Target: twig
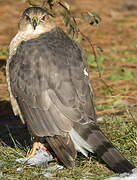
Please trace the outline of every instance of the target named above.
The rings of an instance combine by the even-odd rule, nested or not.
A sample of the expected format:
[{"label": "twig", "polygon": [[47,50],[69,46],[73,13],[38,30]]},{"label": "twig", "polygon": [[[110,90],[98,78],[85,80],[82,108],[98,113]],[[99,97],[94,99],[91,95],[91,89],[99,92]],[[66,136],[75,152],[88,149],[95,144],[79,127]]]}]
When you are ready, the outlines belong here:
[{"label": "twig", "polygon": [[105,82],[102,78],[101,72],[98,64],[96,52],[94,46],[91,42],[89,38],[82,32],[80,30],[77,25],[77,23],[74,17],[73,16],[73,21],[74,21],[77,27],[78,32],[86,39],[90,46],[94,56],[94,59],[97,65],[97,69],[98,71],[99,77],[102,83],[107,87],[111,94],[112,94],[112,90],[111,92],[110,88]]},{"label": "twig", "polygon": [[57,3],[64,8],[64,9],[70,13],[70,12],[67,7],[66,7],[60,2]]},{"label": "twig", "polygon": [[45,6],[45,2],[46,4],[48,0],[44,0],[41,7],[44,7]]}]

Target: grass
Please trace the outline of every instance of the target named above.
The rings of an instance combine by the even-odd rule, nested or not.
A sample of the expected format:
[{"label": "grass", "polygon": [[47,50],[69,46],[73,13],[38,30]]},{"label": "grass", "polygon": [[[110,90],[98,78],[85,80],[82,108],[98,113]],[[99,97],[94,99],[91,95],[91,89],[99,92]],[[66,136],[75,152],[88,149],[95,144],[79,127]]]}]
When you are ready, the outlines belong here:
[{"label": "grass", "polygon": [[6,48],[1,48],[0,51],[0,57],[6,57],[7,59],[8,55],[8,49]]},{"label": "grass", "polygon": [[[124,155],[131,161],[136,164],[137,164],[137,162],[135,158],[136,156],[136,152],[137,132],[136,123],[134,118],[135,118],[137,114],[136,113],[133,108],[128,108],[129,112],[133,115],[129,114],[128,116],[126,112],[127,117],[124,118],[119,116],[114,115],[108,116],[107,115],[104,117],[104,121],[99,124],[101,128],[109,138],[122,153]],[[45,168],[36,167],[28,165],[22,163],[18,163],[14,160],[25,156],[27,149],[18,145],[15,140],[14,145],[15,143],[15,148],[12,148],[4,144],[1,144],[0,153],[0,159],[3,163],[0,167],[0,171],[4,177],[0,179],[25,179],[29,180],[34,179],[45,179],[41,172],[46,172]],[[64,168],[63,170],[55,170],[57,171],[51,173],[53,173],[53,175],[51,179],[57,179],[62,180],[65,178],[69,178],[69,180],[74,179],[79,179],[83,177],[87,177],[86,178],[99,180],[112,176],[116,175],[106,167],[106,165],[102,163],[103,162],[97,160],[95,156],[91,156],[90,159],[86,159],[85,157],[81,156],[79,156],[76,161],[76,167],[72,169],[68,169]],[[56,165],[53,162],[49,164],[52,165]],[[21,168],[21,171],[18,171],[18,168]]]}]

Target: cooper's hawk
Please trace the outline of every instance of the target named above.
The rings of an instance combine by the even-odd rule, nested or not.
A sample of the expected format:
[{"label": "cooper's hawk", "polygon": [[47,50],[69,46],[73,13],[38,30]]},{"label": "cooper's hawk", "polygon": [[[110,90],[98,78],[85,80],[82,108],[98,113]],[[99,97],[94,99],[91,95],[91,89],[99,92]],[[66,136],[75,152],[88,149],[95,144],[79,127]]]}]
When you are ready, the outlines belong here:
[{"label": "cooper's hawk", "polygon": [[10,53],[6,68],[7,72],[7,80],[13,108],[15,114],[19,114],[23,122],[26,123],[33,137],[35,137],[35,143],[29,155],[30,156],[34,154],[36,148],[40,145],[39,140],[40,137],[45,137],[46,140],[59,159],[68,167],[73,167],[78,150],[87,157],[89,152],[95,152],[101,159],[105,161],[110,168],[116,172],[120,173],[124,172],[128,172],[136,167],[120,154],[120,153],[110,142],[104,135],[96,124],[96,117],[92,100],[93,98],[88,73],[88,69],[86,59],[80,47],[71,39],[58,27],[52,22],[45,10],[39,7],[32,7],[25,10],[19,22],[19,30],[17,34],[10,43]]}]

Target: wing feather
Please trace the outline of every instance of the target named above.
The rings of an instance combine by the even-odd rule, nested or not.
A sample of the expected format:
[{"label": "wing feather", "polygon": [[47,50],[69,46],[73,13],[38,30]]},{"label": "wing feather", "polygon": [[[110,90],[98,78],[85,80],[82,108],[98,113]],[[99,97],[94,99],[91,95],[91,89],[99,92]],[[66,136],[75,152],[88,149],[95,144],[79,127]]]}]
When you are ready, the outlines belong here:
[{"label": "wing feather", "polygon": [[89,77],[84,74],[84,68],[87,68],[87,64],[84,57],[82,52],[78,45],[73,41],[59,28],[55,28],[50,32],[45,33],[38,38],[22,42],[17,49],[16,53],[11,59],[9,66],[11,86],[12,93],[16,98],[23,116],[24,120],[28,125],[32,133],[33,134],[39,136],[46,136],[63,135],[67,132],[69,132],[73,126],[73,122],[85,123],[89,123],[91,121],[95,121],[95,113],[92,100],[92,93],[90,89],[89,82]]}]

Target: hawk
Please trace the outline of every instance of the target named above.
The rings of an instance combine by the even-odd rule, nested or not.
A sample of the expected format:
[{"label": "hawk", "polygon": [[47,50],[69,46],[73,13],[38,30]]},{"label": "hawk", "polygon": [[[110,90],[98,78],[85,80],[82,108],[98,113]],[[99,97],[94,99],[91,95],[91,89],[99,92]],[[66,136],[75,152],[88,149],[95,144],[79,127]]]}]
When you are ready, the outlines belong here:
[{"label": "hawk", "polygon": [[19,21],[17,34],[10,43],[9,56],[6,67],[6,71],[7,81],[14,113],[19,115],[22,121],[26,123],[31,134],[34,139],[34,143],[32,148],[28,155],[29,158],[34,155],[36,149],[40,147],[40,138],[43,136],[61,162],[63,162],[66,167],[74,167],[77,154],[77,150],[87,157],[88,157],[89,152],[95,153],[114,171],[118,173],[127,172],[131,171],[135,166],[124,157],[120,153],[105,136],[96,124],[96,116],[93,103],[93,94],[88,73],[88,67],[84,53],[78,44],[68,37],[66,33],[53,22],[48,15],[47,11],[39,7],[30,7],[25,10]]}]

